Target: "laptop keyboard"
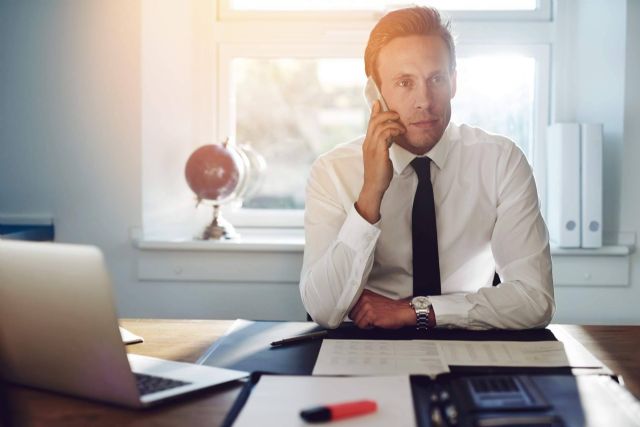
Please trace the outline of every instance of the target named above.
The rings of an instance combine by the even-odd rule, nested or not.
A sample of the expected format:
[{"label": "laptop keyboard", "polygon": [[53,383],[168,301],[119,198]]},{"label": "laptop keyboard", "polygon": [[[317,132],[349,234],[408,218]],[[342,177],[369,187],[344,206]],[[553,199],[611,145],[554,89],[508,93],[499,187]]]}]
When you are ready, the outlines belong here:
[{"label": "laptop keyboard", "polygon": [[185,385],[190,384],[190,383],[146,374],[134,373],[140,395],[144,395],[161,391]]}]

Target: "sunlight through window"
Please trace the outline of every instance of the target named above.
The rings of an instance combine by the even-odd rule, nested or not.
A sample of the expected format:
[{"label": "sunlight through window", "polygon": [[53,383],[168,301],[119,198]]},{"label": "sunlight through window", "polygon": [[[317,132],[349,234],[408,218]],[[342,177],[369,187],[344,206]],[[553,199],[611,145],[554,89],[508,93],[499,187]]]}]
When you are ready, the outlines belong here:
[{"label": "sunlight through window", "polygon": [[[363,94],[364,68],[362,59],[321,58],[317,59],[282,58],[278,59],[238,58],[232,61],[233,88],[236,108],[236,141],[250,144],[266,158],[269,171],[259,192],[244,203],[244,207],[260,209],[304,209],[304,195],[307,173],[312,162],[322,153],[341,143],[351,140],[365,133],[369,115]],[[458,90],[453,102],[452,121],[481,127],[489,132],[502,134],[512,138],[528,155],[532,142],[534,114],[535,59],[524,56],[478,55],[458,58]]]}]

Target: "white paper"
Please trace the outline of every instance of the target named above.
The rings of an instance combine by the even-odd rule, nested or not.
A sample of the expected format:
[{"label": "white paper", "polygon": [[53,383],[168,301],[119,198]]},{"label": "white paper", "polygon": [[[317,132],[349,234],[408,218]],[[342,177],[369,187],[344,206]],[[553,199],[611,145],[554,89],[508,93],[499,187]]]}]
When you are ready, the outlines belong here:
[{"label": "white paper", "polygon": [[576,360],[571,362],[562,342],[556,341],[514,342],[492,341],[473,342],[469,341],[443,341],[439,343],[443,355],[448,365],[473,366],[538,367],[595,367],[602,366],[596,359],[580,361]]},{"label": "white paper", "polygon": [[312,375],[384,375],[417,374],[434,376],[440,373],[449,372],[448,366],[442,357],[436,341],[418,340],[340,340],[324,339]]},{"label": "white paper", "polygon": [[133,333],[126,329],[122,327],[119,327],[120,334],[124,344],[130,344],[141,343],[144,341],[142,337]]},{"label": "white paper", "polygon": [[409,376],[364,377],[328,377],[265,375],[258,381],[234,424],[234,427],[251,427],[269,425],[284,427],[301,427],[309,425],[299,415],[301,410],[316,406],[365,399],[376,401],[378,408],[376,412],[339,421],[336,425],[352,427],[373,427],[377,426],[412,427],[416,426]]},{"label": "white paper", "polygon": [[434,376],[440,373],[449,372],[449,366],[485,366],[602,368],[602,363],[584,348],[576,343],[570,343],[566,346],[560,341],[546,341],[524,342],[502,341],[392,340],[333,340],[324,339],[312,375],[381,375],[420,374]]}]

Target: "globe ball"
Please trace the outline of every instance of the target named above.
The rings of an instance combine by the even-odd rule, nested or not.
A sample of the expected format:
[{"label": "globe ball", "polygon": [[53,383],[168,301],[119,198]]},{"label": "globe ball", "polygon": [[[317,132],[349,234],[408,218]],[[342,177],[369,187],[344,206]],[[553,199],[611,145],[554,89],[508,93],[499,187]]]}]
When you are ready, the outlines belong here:
[{"label": "globe ball", "polygon": [[233,198],[235,192],[238,188],[244,173],[242,160],[237,154],[226,147],[221,145],[210,144],[202,146],[193,152],[186,163],[185,172],[187,183],[199,200],[208,200],[216,202],[223,202],[227,199]]}]

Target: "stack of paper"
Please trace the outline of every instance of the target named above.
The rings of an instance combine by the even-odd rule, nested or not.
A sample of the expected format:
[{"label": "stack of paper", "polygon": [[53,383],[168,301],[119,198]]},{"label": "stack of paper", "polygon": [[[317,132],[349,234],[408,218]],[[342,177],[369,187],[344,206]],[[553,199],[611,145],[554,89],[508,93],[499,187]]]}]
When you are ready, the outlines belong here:
[{"label": "stack of paper", "polygon": [[449,371],[449,366],[555,367],[590,368],[601,368],[603,364],[583,347],[574,345],[567,351],[563,343],[559,341],[516,342],[510,341],[445,341],[423,340],[338,340],[324,339],[313,371],[313,375],[381,375],[418,374],[434,376]]}]

